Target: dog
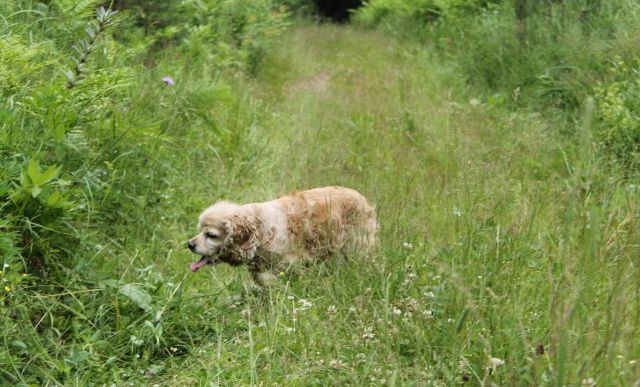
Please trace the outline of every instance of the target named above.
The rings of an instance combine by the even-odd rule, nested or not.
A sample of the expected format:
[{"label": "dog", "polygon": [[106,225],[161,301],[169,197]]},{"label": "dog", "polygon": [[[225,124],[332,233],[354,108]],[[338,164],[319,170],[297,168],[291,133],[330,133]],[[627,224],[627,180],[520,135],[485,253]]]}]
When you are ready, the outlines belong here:
[{"label": "dog", "polygon": [[206,265],[224,262],[233,266],[247,265],[257,285],[269,286],[283,273],[341,253],[346,255],[350,252],[371,252],[377,242],[378,226],[374,207],[369,204],[364,196],[352,189],[341,187],[324,187],[301,191],[294,191],[271,201],[241,205],[225,201],[219,202],[205,209],[199,217],[199,234],[189,240],[187,244],[189,249],[203,258],[191,264],[190,268],[193,273]]}]

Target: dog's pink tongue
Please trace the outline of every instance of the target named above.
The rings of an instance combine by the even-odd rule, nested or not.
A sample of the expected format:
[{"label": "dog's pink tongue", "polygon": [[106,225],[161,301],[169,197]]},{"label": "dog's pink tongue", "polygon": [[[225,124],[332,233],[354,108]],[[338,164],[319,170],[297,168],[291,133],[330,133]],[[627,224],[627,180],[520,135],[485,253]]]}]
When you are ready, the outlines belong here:
[{"label": "dog's pink tongue", "polygon": [[199,260],[200,261],[195,262],[190,265],[190,270],[193,272],[197,271],[199,269],[204,266],[209,262],[209,258],[208,257],[204,257]]}]

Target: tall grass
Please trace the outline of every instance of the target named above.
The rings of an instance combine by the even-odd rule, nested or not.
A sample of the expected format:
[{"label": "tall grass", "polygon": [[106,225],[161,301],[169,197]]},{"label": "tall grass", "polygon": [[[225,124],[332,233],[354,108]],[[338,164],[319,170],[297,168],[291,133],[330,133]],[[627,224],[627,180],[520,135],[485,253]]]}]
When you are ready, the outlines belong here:
[{"label": "tall grass", "polygon": [[[184,200],[195,193],[224,191],[223,178],[249,172],[248,161],[260,154],[260,144],[246,134],[254,130],[258,109],[244,92],[234,90],[243,75],[255,70],[264,49],[286,24],[284,10],[268,1],[242,5],[222,1],[200,2],[197,17],[216,19],[215,25],[199,19],[168,37],[164,29],[142,38],[131,9],[122,8],[114,15],[92,3],[15,1],[0,4],[0,42],[1,114],[0,149],[0,199],[1,305],[0,384],[83,384],[134,379],[161,371],[163,359],[186,352],[196,332],[211,333],[207,315],[199,297],[182,297],[183,272],[167,270],[158,266],[178,249],[175,226],[183,224],[184,211],[197,211],[205,202],[205,195],[189,203]],[[211,159],[219,160],[220,177],[206,186],[187,183],[202,181],[201,172]],[[194,315],[190,317],[177,311],[187,304]],[[196,174],[185,180],[184,167]],[[228,19],[217,18],[222,11]]]},{"label": "tall grass", "polygon": [[637,2],[625,0],[606,1],[588,0],[536,2],[525,0],[503,1],[432,1],[375,0],[368,3],[354,14],[354,20],[359,24],[381,28],[402,37],[420,41],[451,62],[461,70],[460,75],[471,85],[482,91],[480,99],[493,103],[532,108],[553,115],[566,115],[568,123],[559,129],[572,136],[575,131],[575,123],[588,98],[595,97],[596,104],[593,139],[614,162],[630,165],[632,170],[637,170],[637,128],[629,118],[639,113],[635,101],[637,70],[638,57],[636,40],[640,8]]},{"label": "tall grass", "polygon": [[[174,373],[170,370],[163,381],[178,384],[207,380],[222,384],[307,385],[320,384],[448,385],[459,383],[508,385],[629,384],[638,380],[637,308],[637,190],[626,180],[623,170],[604,169],[591,140],[593,107],[580,113],[579,138],[584,139],[576,145],[556,130],[554,120],[526,110],[511,111],[490,103],[479,103],[455,72],[415,45],[401,45],[379,34],[324,26],[299,28],[270,57],[255,87],[273,117],[264,121],[264,135],[270,137],[268,167],[251,182],[260,187],[255,193],[237,192],[237,197],[258,200],[270,197],[284,186],[350,185],[362,191],[378,205],[382,236],[381,250],[373,257],[357,257],[348,266],[328,263],[281,284],[264,295],[219,300],[232,308],[217,318],[240,330],[221,329]],[[243,273],[216,270],[208,274],[213,285],[230,275],[248,279]]]},{"label": "tall grass", "polygon": [[[489,98],[465,81],[458,68],[417,44],[393,40],[380,33],[336,26],[301,26],[288,30],[276,45],[271,37],[284,26],[277,3],[254,2],[249,6],[227,1],[182,4],[207,7],[188,23],[171,28],[172,16],[184,21],[191,13],[150,9],[151,22],[124,7],[89,56],[81,81],[69,90],[64,72],[74,66],[71,46],[85,36],[95,2],[83,7],[56,1],[49,7],[25,1],[2,4],[0,67],[2,102],[0,209],[1,295],[0,381],[4,384],[123,384],[324,385],[331,384],[448,385],[457,383],[511,385],[631,384],[640,379],[638,333],[638,193],[633,175],[618,163],[605,164],[594,141],[600,113],[589,103],[576,109],[575,137],[557,130],[566,124],[565,115],[544,115],[517,104],[517,94]],[[355,187],[377,205],[381,230],[381,249],[371,257],[352,257],[348,264],[328,262],[263,292],[252,291],[246,271],[219,265],[191,276],[186,267],[192,258],[184,245],[202,208],[221,198],[243,202],[265,200],[290,189],[332,184]],[[212,31],[210,23],[232,23]],[[616,90],[602,89],[614,102]]]}]

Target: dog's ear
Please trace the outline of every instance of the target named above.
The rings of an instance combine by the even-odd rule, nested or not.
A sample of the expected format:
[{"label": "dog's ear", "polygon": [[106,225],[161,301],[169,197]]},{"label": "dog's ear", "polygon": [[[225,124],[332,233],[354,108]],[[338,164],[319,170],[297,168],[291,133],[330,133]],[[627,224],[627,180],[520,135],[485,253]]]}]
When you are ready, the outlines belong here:
[{"label": "dog's ear", "polygon": [[256,254],[259,243],[259,234],[258,222],[253,216],[245,217],[234,215],[226,220],[225,225],[227,232],[227,236],[224,248],[234,256],[246,262],[250,261]]}]

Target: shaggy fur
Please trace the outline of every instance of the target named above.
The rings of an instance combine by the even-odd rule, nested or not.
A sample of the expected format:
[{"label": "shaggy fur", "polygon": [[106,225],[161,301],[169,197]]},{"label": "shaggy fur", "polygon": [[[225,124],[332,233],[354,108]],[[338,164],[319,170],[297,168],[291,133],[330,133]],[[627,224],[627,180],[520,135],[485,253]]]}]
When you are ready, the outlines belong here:
[{"label": "shaggy fur", "polygon": [[359,251],[370,251],[376,243],[377,225],[375,211],[361,194],[354,190],[340,187],[326,187],[302,191],[296,191],[268,202],[239,205],[228,202],[219,202],[203,211],[200,216],[198,225],[200,233],[188,242],[189,249],[203,258],[191,265],[191,270],[195,271],[207,264],[223,262],[233,265],[247,265],[257,283],[264,286],[276,279],[279,273],[323,259],[350,248]]}]

